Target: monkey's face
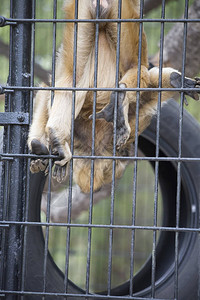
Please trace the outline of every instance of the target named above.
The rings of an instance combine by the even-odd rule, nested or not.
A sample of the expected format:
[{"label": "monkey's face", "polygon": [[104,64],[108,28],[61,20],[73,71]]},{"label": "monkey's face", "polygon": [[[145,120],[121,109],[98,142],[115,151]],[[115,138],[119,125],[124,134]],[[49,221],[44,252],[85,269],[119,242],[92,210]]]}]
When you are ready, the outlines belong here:
[{"label": "monkey's face", "polygon": [[97,16],[97,10],[99,5],[98,15],[98,18],[104,19],[107,18],[110,12],[113,7],[114,3],[118,1],[115,0],[91,0],[91,13],[93,18],[96,18]]}]

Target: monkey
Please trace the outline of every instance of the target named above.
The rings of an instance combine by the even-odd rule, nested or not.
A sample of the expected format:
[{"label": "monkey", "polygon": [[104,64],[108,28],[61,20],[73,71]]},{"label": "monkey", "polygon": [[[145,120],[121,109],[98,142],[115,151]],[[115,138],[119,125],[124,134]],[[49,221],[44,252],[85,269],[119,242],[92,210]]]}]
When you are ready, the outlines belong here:
[{"label": "monkey", "polygon": [[[51,103],[51,91],[42,89],[43,83],[35,98],[35,103],[32,124],[29,131],[28,144],[31,153],[38,155],[47,155],[51,152],[59,157],[54,160],[54,168],[51,175],[59,182],[63,182],[67,175],[69,162],[72,158],[71,148],[73,148],[73,156],[91,156],[92,150],[94,144],[94,155],[102,157],[94,160],[94,168],[93,191],[98,191],[102,186],[111,182],[113,169],[112,159],[103,158],[112,156],[113,152],[117,156],[129,156],[135,139],[137,98],[139,93],[139,114],[138,135],[142,133],[150,123],[152,117],[156,112],[158,97],[158,92],[149,88],[170,88],[171,90],[161,91],[161,102],[173,97],[177,92],[172,88],[181,88],[183,83],[188,90],[184,93],[197,100],[200,91],[196,92],[191,89],[200,87],[200,79],[182,78],[182,73],[170,67],[162,68],[162,79],[159,83],[159,67],[153,67],[149,69],[147,42],[144,30],[140,28],[140,23],[133,20],[140,18],[140,0],[121,0],[121,19],[132,19],[134,22],[121,22],[120,28],[121,33],[118,41],[118,27],[117,22],[108,22],[118,18],[120,4],[115,0],[78,0],[78,19],[100,20],[98,27],[97,83],[95,87],[95,56],[96,26],[95,22],[78,22],[76,50],[74,37],[75,27],[74,22],[66,22],[63,35],[63,40],[56,59],[55,82],[55,87],[66,88],[66,90],[55,90],[52,107]],[[83,193],[90,193],[91,159],[75,157],[73,161],[73,180],[80,188]],[[37,158],[39,159],[32,159],[30,169],[33,174],[42,171],[48,173],[48,159]],[[66,19],[74,19],[76,15],[75,0],[65,0],[64,9]],[[127,160],[115,159],[115,178],[121,177],[127,164]],[[74,64],[76,64],[75,91],[74,128],[73,141],[71,141],[72,111],[72,105],[74,81],[73,76]],[[96,111],[93,115],[94,92],[88,89],[97,87],[96,96]],[[141,46],[140,65],[138,64],[139,54],[139,38],[141,31]],[[119,42],[119,70],[117,70],[117,49]],[[92,139],[93,122],[95,122],[95,137],[93,142]],[[140,91],[129,90],[137,87],[145,89]],[[117,87],[117,92],[105,89]],[[76,51],[76,61],[74,61],[74,51]],[[116,124],[116,132],[114,133],[114,124]],[[112,146],[115,140],[116,145]]]}]

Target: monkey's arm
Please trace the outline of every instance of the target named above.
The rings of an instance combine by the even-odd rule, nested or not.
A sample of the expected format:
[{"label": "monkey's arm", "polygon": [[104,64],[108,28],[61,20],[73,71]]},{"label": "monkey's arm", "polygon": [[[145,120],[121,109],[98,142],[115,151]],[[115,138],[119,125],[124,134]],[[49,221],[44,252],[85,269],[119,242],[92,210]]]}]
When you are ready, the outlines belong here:
[{"label": "monkey's arm", "polygon": [[[51,146],[52,153],[59,156],[59,160],[54,161],[55,165],[53,176],[55,178],[60,182],[64,180],[66,173],[66,165],[71,158],[71,153],[69,145],[70,145],[71,126],[72,116],[72,107],[73,97],[72,92],[68,91],[64,91],[60,92],[56,91],[55,94],[52,108],[51,109],[45,132]],[[76,118],[80,111],[84,103],[86,94],[88,92],[82,91],[76,92],[75,101],[74,118]],[[69,86],[67,82],[64,86],[67,87]]]},{"label": "monkey's arm", "polygon": [[[35,98],[34,97],[34,102],[33,119],[32,124],[29,131],[28,144],[30,150],[32,151],[32,148],[31,143],[33,139],[37,139],[39,140],[47,146],[44,135],[45,133],[45,128],[47,123],[50,107],[50,92],[46,90],[42,90],[38,91]],[[44,84],[41,85],[42,88],[46,87],[48,87]]]},{"label": "monkey's arm", "polygon": [[[28,145],[31,152],[32,153],[38,155],[45,155],[50,154],[48,150],[49,146],[45,136],[45,129],[48,119],[50,108],[50,92],[46,90],[40,90],[36,95],[36,96],[34,100],[34,108],[33,119],[32,124],[29,131],[28,141]],[[32,173],[35,173],[41,171],[45,171],[48,165],[48,160],[46,159],[33,159],[32,161],[31,159],[30,169]],[[45,83],[44,85],[43,83],[42,87],[46,87]]]}]

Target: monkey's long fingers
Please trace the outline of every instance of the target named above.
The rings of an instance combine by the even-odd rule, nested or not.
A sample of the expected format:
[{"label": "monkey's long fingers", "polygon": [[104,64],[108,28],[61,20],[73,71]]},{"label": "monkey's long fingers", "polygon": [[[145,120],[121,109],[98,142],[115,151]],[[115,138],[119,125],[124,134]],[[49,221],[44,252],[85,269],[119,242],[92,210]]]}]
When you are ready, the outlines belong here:
[{"label": "monkey's long fingers", "polygon": [[[109,104],[104,107],[100,112],[96,113],[96,119],[104,119],[108,122],[113,122],[114,112],[115,99],[116,98],[112,97],[113,93],[111,95],[111,99]],[[89,117],[89,118],[91,121],[93,116],[91,114]]]},{"label": "monkey's long fingers", "polygon": [[[101,111],[97,113],[96,114],[96,119],[102,119],[102,118],[106,119],[106,114],[104,110]],[[91,119],[92,119],[92,115],[88,118]]]},{"label": "monkey's long fingers", "polygon": [[[188,89],[185,93],[185,94],[198,101],[199,100],[199,96],[200,90],[198,91],[199,92],[191,90],[194,88],[199,88],[200,86],[200,82],[199,78],[192,79],[190,78],[185,77],[184,80],[184,88],[188,88]],[[172,72],[170,76],[170,82],[173,87],[177,88],[181,88],[182,86],[182,76],[181,74],[176,72]]]},{"label": "monkey's long fingers", "polygon": [[41,171],[43,172],[44,170],[46,176],[48,173],[48,166],[49,162],[48,159],[37,159],[35,160],[31,160],[30,167],[31,174],[32,173],[37,173]]},{"label": "monkey's long fingers", "polygon": [[[126,94],[126,92],[122,90],[123,91],[115,92],[114,90],[111,94],[110,101],[110,103],[103,108],[100,112],[96,113],[96,119],[104,119],[108,122],[113,122],[114,118],[114,113],[115,103],[117,99],[118,110],[118,112],[120,108],[123,104],[124,99]],[[119,88],[124,89],[126,88],[126,85],[122,83],[119,86]],[[92,115],[91,116],[90,114],[89,119],[92,119]],[[117,93],[117,96],[116,94]]]},{"label": "monkey's long fingers", "polygon": [[[108,122],[113,122],[114,106],[113,107],[112,103],[109,103],[106,107],[101,110],[100,112],[96,113],[96,119],[104,119]],[[91,119],[92,119],[92,116],[88,117]]]},{"label": "monkey's long fingers", "polygon": [[56,135],[56,131],[54,129],[50,128],[49,129],[49,133],[50,141],[52,152],[53,154],[58,155],[58,160],[54,161],[54,163],[60,166],[64,166],[70,160],[72,156],[68,143],[65,141],[63,141]]},{"label": "monkey's long fingers", "polygon": [[[41,171],[45,171],[45,174],[49,173],[48,172],[48,163],[49,163],[48,159],[32,159],[31,162],[30,166],[30,170],[32,173],[36,173]],[[37,139],[33,139],[31,142],[32,153],[34,154],[41,155],[48,155],[49,153],[47,147],[38,140]]]},{"label": "monkey's long fingers", "polygon": [[[195,77],[196,83],[195,87],[200,89],[200,79],[199,77]],[[200,90],[199,91],[196,93],[200,93]]]},{"label": "monkey's long fingers", "polygon": [[62,166],[56,165],[55,163],[55,165],[52,177],[58,181],[60,183],[61,183],[65,180],[66,176],[66,165]]},{"label": "monkey's long fingers", "polygon": [[37,173],[41,171],[43,171],[41,172],[45,171],[45,175],[49,174],[48,173],[48,163],[49,165],[48,159],[33,159],[32,161],[31,159],[30,167],[30,171],[33,173]]}]

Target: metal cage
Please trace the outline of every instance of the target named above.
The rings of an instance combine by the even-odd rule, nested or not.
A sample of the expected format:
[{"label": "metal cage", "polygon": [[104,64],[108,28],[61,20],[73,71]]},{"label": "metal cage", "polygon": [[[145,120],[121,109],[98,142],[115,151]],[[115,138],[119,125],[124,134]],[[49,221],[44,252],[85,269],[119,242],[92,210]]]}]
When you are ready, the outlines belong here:
[{"label": "metal cage", "polygon": [[[93,111],[95,116],[96,92],[100,90],[97,86],[97,70],[99,23],[105,21],[100,19],[79,20],[76,15],[74,20],[57,19],[57,0],[53,0],[53,19],[36,19],[36,0],[10,0],[10,17],[0,17],[0,32],[5,25],[10,27],[9,77],[7,85],[0,86],[1,93],[5,95],[5,112],[0,113],[0,124],[4,126],[3,147],[0,157],[2,162],[0,225],[1,242],[0,263],[0,298],[5,299],[128,299],[137,300],[142,299],[171,300],[200,299],[199,269],[199,203],[200,152],[199,125],[183,110],[185,87],[179,89],[181,95],[180,106],[172,101],[161,109],[161,86],[157,89],[158,95],[157,117],[153,119],[149,128],[139,138],[138,133],[138,121],[140,90],[139,75],[137,88],[131,89],[137,92],[136,122],[136,136],[133,155],[129,157],[117,157],[115,148],[116,136],[116,128],[114,128],[114,138],[113,155],[107,159],[113,159],[113,174],[108,224],[93,223],[93,190],[94,160],[106,158],[95,155],[94,142],[91,152],[91,156],[73,156],[69,168],[69,179],[67,219],[64,223],[50,221],[51,184],[51,175],[47,180],[47,208],[45,220],[40,219],[40,202],[46,178],[42,173],[31,175],[29,170],[30,160],[38,157],[28,152],[27,142],[28,130],[32,120],[34,92],[42,89],[52,91],[52,101],[55,90],[72,90],[73,111],[72,116],[71,140],[73,140],[74,128],[74,110],[76,91],[82,89],[76,87],[76,63],[74,63],[73,78],[73,86],[69,88],[55,87],[56,36],[58,23],[73,22],[75,25],[74,48],[74,62],[76,62],[77,32],[79,22],[94,22],[96,27],[95,40],[95,63],[94,88],[86,89],[94,93]],[[117,22],[118,42],[116,52],[117,63],[116,70],[116,86],[107,90],[119,91],[118,82],[119,65],[120,33],[122,22],[140,22],[140,36],[138,70],[141,64],[141,40],[144,23],[153,23],[160,24],[160,56],[159,63],[160,75],[163,64],[164,24],[175,22],[183,23],[184,31],[182,62],[182,74],[185,72],[187,33],[188,23],[198,23],[200,20],[188,18],[189,1],[185,0],[184,17],[179,19],[165,18],[165,0],[160,1],[162,6],[160,19],[143,17],[144,1],[140,0],[140,19],[121,19],[121,0],[119,0],[119,19],[106,21]],[[91,159],[91,186],[89,198],[87,223],[73,222],[71,218],[73,185],[73,159]],[[115,193],[116,184],[115,175],[116,159],[126,159],[133,163],[132,204],[132,217],[130,223],[119,224],[114,221]],[[51,85],[47,87],[38,87],[34,82],[35,56],[35,33],[37,23],[53,24],[52,51],[52,76]],[[153,216],[152,225],[136,224],[137,187],[138,165],[139,161],[148,161],[153,168],[155,175],[154,179]],[[106,283],[106,291],[100,292],[90,291],[91,273],[92,236],[94,229],[104,229],[108,231]],[[113,236],[115,230],[130,231],[130,250],[128,257],[130,263],[129,280],[113,288],[112,283]],[[87,230],[87,242],[84,284],[83,289],[69,279],[70,241],[73,227]],[[58,268],[48,251],[50,228],[64,228],[66,233],[65,268],[64,273]],[[151,254],[140,272],[134,274],[135,236],[138,231],[152,233]],[[158,212],[159,184],[163,198],[163,218],[161,224],[158,224]],[[55,155],[46,155],[50,162],[50,176]],[[94,141],[95,133],[95,120],[93,116],[92,136]],[[173,145],[167,144],[168,127],[170,132],[169,138]],[[70,149],[73,154],[73,142]],[[79,0],[74,0],[77,7]],[[143,154],[139,154],[140,149]]]}]

